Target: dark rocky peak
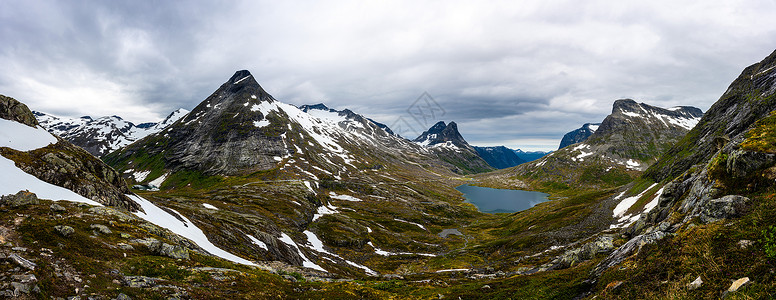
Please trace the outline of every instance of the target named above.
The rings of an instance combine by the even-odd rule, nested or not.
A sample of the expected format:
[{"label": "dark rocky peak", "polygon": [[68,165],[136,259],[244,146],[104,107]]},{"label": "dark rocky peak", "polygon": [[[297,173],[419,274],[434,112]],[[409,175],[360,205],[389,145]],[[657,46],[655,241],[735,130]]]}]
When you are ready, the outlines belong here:
[{"label": "dark rocky peak", "polygon": [[26,105],[10,97],[0,95],[0,118],[19,122],[26,125],[33,127],[37,126],[39,124],[33,113],[29,109]]},{"label": "dark rocky peak", "polygon": [[458,147],[471,148],[471,147],[464,139],[458,130],[457,125],[454,121],[446,125],[444,121],[440,121],[424,132],[417,138],[413,141],[425,146],[429,146],[449,142]]},{"label": "dark rocky peak", "polygon": [[136,127],[145,129],[153,127],[157,125],[159,123],[150,122],[145,123],[137,124]]},{"label": "dark rocky peak", "polygon": [[154,140],[159,139],[166,141],[157,146],[140,143],[145,150],[154,154],[163,153],[167,169],[174,171],[185,169],[199,170],[209,174],[230,175],[247,173],[258,170],[265,170],[275,166],[276,162],[275,157],[284,157],[288,152],[282,137],[289,127],[289,118],[279,107],[279,103],[259,85],[248,71],[243,70],[237,72],[214,92],[184,117],[157,133],[146,138]]},{"label": "dark rocky peak", "polygon": [[314,109],[317,110],[332,111],[336,111],[336,110],[328,108],[325,104],[321,103],[317,104],[311,105],[303,105],[299,107],[301,111],[307,112],[310,110]]},{"label": "dark rocky peak", "polygon": [[602,123],[586,123],[581,127],[565,134],[562,139],[560,143],[559,150],[570,145],[578,143],[587,140],[599,127]]}]

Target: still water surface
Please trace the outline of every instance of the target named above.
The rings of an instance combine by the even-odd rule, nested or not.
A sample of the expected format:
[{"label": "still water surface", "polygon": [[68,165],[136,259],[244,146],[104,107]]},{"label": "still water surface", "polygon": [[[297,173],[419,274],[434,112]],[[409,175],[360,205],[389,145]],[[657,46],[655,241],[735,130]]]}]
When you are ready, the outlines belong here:
[{"label": "still water surface", "polygon": [[462,185],[455,188],[462,193],[467,200],[465,202],[474,204],[481,212],[488,213],[511,213],[525,210],[534,206],[539,203],[548,201],[548,194],[539,192],[529,191],[490,188],[466,185]]}]

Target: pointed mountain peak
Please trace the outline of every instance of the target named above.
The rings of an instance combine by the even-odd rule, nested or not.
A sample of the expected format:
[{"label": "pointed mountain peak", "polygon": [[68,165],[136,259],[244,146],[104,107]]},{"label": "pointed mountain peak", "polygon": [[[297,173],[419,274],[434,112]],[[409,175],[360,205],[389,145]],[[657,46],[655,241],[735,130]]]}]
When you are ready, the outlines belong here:
[{"label": "pointed mountain peak", "polygon": [[429,133],[441,133],[447,126],[444,121],[439,121],[428,130]]},{"label": "pointed mountain peak", "polygon": [[442,143],[450,142],[459,147],[472,148],[463,138],[458,130],[456,122],[451,122],[447,124],[443,121],[439,121],[413,141],[424,146],[430,146]]},{"label": "pointed mountain peak", "polygon": [[252,83],[257,83],[250,72],[247,70],[238,70],[240,71],[236,71],[234,75],[229,79],[228,83],[235,84],[235,85],[248,82],[246,83],[254,82]]}]

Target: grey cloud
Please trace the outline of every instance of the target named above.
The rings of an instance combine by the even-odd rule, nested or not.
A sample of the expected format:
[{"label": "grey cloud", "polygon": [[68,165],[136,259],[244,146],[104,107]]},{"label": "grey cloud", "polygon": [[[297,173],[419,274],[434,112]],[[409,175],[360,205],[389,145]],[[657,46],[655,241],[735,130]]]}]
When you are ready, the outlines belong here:
[{"label": "grey cloud", "polygon": [[426,90],[446,109],[445,121],[456,120],[468,140],[488,144],[533,140],[552,148],[551,141],[584,123],[599,121],[609,113],[613,100],[626,97],[659,106],[692,105],[707,110],[744,67],[771,53],[776,35],[776,3],[765,1],[726,3],[658,1],[643,2],[577,1],[462,2],[234,1],[141,2],[133,1],[0,1],[0,65],[0,92],[29,103],[33,108],[69,116],[118,114],[134,121],[152,121],[179,107],[191,108],[206,97],[238,69],[249,69],[265,89],[278,99],[292,104],[323,103],[339,109],[348,108],[388,124],[406,115],[406,108]]}]

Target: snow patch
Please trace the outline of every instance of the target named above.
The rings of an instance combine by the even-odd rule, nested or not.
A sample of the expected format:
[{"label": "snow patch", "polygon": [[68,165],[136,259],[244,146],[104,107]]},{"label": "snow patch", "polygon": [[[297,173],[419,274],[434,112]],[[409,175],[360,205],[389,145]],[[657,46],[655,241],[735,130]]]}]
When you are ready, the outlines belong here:
[{"label": "snow patch", "polygon": [[251,235],[246,235],[251,241],[254,244],[267,251],[269,251],[268,246],[262,241]]},{"label": "snow patch", "polygon": [[45,147],[51,144],[57,143],[57,139],[53,135],[42,128],[31,127],[21,123],[0,118],[0,147],[6,147],[20,151],[29,151]]},{"label": "snow patch", "polygon": [[314,214],[312,221],[316,221],[319,218],[326,215],[338,213],[335,206],[324,205],[319,207],[318,206],[316,214]]},{"label": "snow patch", "polygon": [[333,199],[343,200],[347,201],[358,202],[362,201],[361,199],[348,195],[338,195],[335,193],[330,191],[329,196]]},{"label": "snow patch", "polygon": [[0,156],[0,183],[0,195],[16,194],[18,191],[27,190],[36,194],[38,198],[54,200],[54,201],[65,200],[85,203],[96,206],[102,206],[101,204],[77,194],[70,190],[43,181],[32,175],[27,173],[16,167],[14,162],[4,157]]},{"label": "snow patch", "polygon": [[623,216],[626,211],[640,198],[648,191],[658,184],[656,183],[647,188],[639,194],[635,196],[624,198],[613,210],[613,215],[615,218],[619,218]]},{"label": "snow patch", "polygon": [[203,207],[214,210],[219,210],[218,208],[210,204],[206,203],[202,203]]},{"label": "snow patch", "polygon": [[[254,263],[226,251],[216,246],[210,242],[204,232],[196,226],[187,218],[171,209],[169,209],[177,214],[176,217],[147,200],[137,195],[129,194],[127,196],[139,204],[144,212],[139,211],[134,213],[137,216],[161,227],[169,229],[173,232],[191,240],[203,249],[211,254],[233,262],[248,265],[255,265]],[[182,220],[178,219],[179,216]]]},{"label": "snow patch", "polygon": [[309,268],[317,270],[328,273],[328,271],[324,269],[307,258],[301,251],[291,237],[284,233],[281,234],[280,240],[286,244],[294,248],[303,260],[303,266]]},{"label": "snow patch", "polygon": [[393,219],[396,221],[397,221],[401,222],[415,225],[419,227],[424,230],[428,230],[422,225],[417,223],[404,220],[396,218]]},{"label": "snow patch", "polygon": [[132,176],[135,178],[135,181],[140,182],[144,181],[146,178],[151,172],[152,171],[136,171],[138,172],[134,172]]},{"label": "snow patch", "polygon": [[264,119],[265,120],[257,121],[253,121],[253,125],[258,128],[261,128],[270,125],[270,122],[268,120]]}]

